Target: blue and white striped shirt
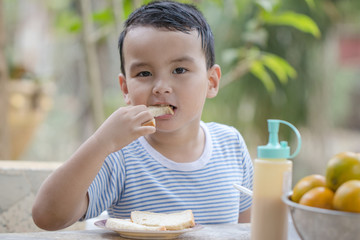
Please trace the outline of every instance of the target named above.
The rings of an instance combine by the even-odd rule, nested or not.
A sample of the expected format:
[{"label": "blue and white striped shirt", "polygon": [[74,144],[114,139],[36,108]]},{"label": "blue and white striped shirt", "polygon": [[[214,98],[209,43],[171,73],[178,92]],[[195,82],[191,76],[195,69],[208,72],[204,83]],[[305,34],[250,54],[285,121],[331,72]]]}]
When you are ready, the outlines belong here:
[{"label": "blue and white striped shirt", "polygon": [[216,123],[206,123],[201,122],[201,126],[204,130],[206,139],[205,147],[202,155],[198,160],[188,163],[177,163],[168,159],[152,148],[145,138],[141,137],[122,149],[109,155],[106,159],[101,169],[88,190],[89,198],[89,205],[85,219],[95,217],[101,214],[104,210],[108,211],[110,217],[129,218],[131,211],[137,210],[159,212],[171,212],[189,209],[193,211],[196,223],[204,224],[237,223],[239,213],[251,207],[251,197],[240,193],[232,187],[234,182],[252,189],[253,167],[246,145],[241,135],[235,128]]}]

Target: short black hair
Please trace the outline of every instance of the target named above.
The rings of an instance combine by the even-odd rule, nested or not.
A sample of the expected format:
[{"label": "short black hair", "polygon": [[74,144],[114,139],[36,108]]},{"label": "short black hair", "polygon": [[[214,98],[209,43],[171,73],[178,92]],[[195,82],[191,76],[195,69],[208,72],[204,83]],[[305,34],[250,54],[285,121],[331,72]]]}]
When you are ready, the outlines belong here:
[{"label": "short black hair", "polygon": [[124,39],[127,33],[132,27],[141,26],[147,26],[166,29],[170,31],[180,31],[186,33],[195,30],[197,31],[201,38],[202,48],[205,54],[207,69],[211,68],[215,63],[214,42],[214,38],[210,27],[205,18],[199,10],[194,5],[181,3],[172,1],[154,1],[135,10],[124,23],[124,30],[121,32],[118,43],[121,65],[121,72],[125,75],[123,51],[123,45]]}]

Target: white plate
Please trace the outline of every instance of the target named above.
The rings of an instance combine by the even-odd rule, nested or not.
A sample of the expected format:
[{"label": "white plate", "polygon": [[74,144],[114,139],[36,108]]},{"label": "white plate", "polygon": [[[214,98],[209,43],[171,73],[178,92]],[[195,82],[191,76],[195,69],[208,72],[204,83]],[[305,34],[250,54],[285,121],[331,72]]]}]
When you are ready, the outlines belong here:
[{"label": "white plate", "polygon": [[137,230],[121,230],[117,229],[109,228],[105,226],[107,220],[101,220],[94,222],[95,226],[117,232],[120,236],[127,238],[136,239],[172,239],[176,238],[180,235],[185,233],[194,231],[199,230],[203,228],[203,226],[197,223],[194,227],[181,230],[173,230],[159,231]]}]

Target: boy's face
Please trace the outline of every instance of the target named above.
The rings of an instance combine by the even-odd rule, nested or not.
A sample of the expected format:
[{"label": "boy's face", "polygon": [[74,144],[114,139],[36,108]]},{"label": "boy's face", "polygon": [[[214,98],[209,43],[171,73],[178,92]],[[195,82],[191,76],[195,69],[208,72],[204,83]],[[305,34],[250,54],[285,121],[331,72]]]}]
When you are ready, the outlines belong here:
[{"label": "boy's face", "polygon": [[200,37],[196,31],[192,31],[188,34],[183,32],[139,26],[131,29],[127,34],[124,40],[123,51],[125,66],[126,78],[122,75],[119,76],[120,84],[127,104],[134,105],[169,105],[174,106],[174,115],[161,117],[157,118],[157,129],[165,131],[175,129],[188,124],[194,123],[198,124],[206,98],[210,98],[216,96],[218,89],[218,85],[221,73],[219,65],[215,65],[210,69],[206,69],[206,64],[205,55],[202,49]]}]

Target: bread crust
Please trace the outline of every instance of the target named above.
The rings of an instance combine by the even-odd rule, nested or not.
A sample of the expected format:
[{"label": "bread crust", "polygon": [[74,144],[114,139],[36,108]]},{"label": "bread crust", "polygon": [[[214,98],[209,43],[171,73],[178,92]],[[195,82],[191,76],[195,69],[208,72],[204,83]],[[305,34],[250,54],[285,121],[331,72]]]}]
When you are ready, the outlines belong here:
[{"label": "bread crust", "polygon": [[156,123],[154,118],[152,119],[151,120],[146,122],[141,125],[143,126],[151,126],[156,127]]}]

